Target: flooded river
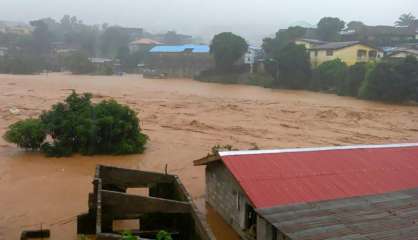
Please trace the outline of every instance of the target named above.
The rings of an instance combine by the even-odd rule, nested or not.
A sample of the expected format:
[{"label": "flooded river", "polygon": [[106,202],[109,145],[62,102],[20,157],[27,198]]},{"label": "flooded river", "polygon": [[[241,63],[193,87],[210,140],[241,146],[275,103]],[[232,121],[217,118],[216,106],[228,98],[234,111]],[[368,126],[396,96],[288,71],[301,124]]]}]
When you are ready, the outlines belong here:
[{"label": "flooded river", "polygon": [[[61,101],[74,89],[80,92],[92,92],[95,101],[112,98],[136,110],[141,120],[141,126],[150,138],[145,154],[125,156],[101,156],[93,157],[75,156],[68,158],[46,158],[38,153],[24,152],[0,139],[0,239],[17,239],[21,229],[48,228],[52,230],[52,239],[76,239],[75,215],[87,210],[87,199],[96,163],[163,172],[167,163],[169,173],[178,174],[195,200],[200,201],[204,198],[204,167],[193,167],[192,161],[206,155],[212,146],[218,144],[230,144],[237,148],[248,149],[256,145],[261,148],[342,145],[369,143],[392,143],[418,141],[418,106],[408,106],[388,105],[332,95],[300,91],[273,90],[250,86],[211,84],[181,79],[150,80],[133,75],[105,77],[79,76],[60,74],[49,75],[23,76],[0,75],[0,135],[3,135],[8,125],[18,120],[36,116],[56,102]],[[209,222],[213,227],[218,239],[234,239],[234,234],[214,211],[208,210]]]}]

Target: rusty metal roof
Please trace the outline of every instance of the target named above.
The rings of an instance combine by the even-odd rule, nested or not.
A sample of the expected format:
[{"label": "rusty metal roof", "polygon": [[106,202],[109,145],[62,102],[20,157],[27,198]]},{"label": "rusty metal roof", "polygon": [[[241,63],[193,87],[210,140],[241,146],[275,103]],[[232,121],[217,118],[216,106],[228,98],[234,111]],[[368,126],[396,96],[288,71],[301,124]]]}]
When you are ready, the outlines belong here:
[{"label": "rusty metal roof", "polygon": [[391,240],[418,240],[418,189],[410,189],[410,190],[358,197],[309,203],[305,203],[274,207],[265,209],[257,209],[256,211],[264,218],[292,240]]},{"label": "rusty metal roof", "polygon": [[238,182],[255,208],[266,208],[275,206],[329,200],[399,191],[418,187],[418,144],[399,144],[395,145],[382,145],[350,146],[319,148],[266,150],[229,152],[219,152],[222,161]]}]

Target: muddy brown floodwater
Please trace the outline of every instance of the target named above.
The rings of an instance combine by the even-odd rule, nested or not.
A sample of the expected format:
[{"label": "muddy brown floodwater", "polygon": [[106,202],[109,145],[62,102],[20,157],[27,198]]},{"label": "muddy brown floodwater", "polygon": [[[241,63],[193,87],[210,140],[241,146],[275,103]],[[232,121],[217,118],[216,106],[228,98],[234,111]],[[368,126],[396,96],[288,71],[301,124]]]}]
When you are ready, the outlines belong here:
[{"label": "muddy brown floodwater", "polygon": [[[204,202],[204,167],[193,167],[192,161],[206,155],[214,144],[231,144],[238,148],[247,149],[257,145],[261,148],[265,148],[384,143],[412,142],[418,140],[418,106],[389,105],[326,94],[298,91],[273,90],[250,86],[211,84],[181,79],[150,80],[133,75],[105,77],[77,76],[62,74],[49,75],[23,76],[0,75],[0,134],[3,135],[8,125],[18,120],[36,116],[56,102],[61,101],[74,89],[80,92],[92,92],[95,101],[111,98],[128,105],[137,111],[143,128],[150,138],[145,154],[125,156],[97,156],[93,157],[75,156],[68,158],[46,158],[38,153],[24,152],[0,139],[0,239],[17,239],[21,230],[42,227],[52,229],[52,239],[76,239],[75,219],[76,215],[87,210],[87,198],[96,163],[163,172],[167,163],[169,173],[178,174],[188,190],[197,202]],[[208,210],[209,222],[215,229],[218,239],[233,239],[233,234],[213,211]]]}]

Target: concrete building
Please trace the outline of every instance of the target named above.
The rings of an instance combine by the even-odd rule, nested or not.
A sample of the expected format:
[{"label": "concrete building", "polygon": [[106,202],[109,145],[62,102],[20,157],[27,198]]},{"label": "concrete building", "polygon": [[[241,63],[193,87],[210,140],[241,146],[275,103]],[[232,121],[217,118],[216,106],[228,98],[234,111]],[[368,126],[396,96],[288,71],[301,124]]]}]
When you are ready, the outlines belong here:
[{"label": "concrete building", "polygon": [[412,239],[418,235],[418,226],[416,222],[418,215],[418,144],[394,144],[390,145],[370,145],[290,149],[238,151],[222,152],[194,161],[195,166],[206,165],[206,197],[208,204],[224,218],[243,239],[252,240],[312,240],[348,239],[367,240],[374,239],[397,240]]},{"label": "concrete building", "polygon": [[330,42],[309,48],[311,64],[316,67],[317,66],[324,62],[336,59],[340,59],[348,65],[354,65],[355,63],[362,62],[376,61],[381,59],[384,55],[383,51],[367,44],[362,43],[357,41],[351,42]]},{"label": "concrete building", "polygon": [[153,47],[150,51],[145,61],[145,67],[151,69],[156,70],[170,77],[192,77],[198,74],[202,71],[210,69],[214,66],[214,60],[209,51],[209,46],[205,45],[190,45],[162,45]]}]

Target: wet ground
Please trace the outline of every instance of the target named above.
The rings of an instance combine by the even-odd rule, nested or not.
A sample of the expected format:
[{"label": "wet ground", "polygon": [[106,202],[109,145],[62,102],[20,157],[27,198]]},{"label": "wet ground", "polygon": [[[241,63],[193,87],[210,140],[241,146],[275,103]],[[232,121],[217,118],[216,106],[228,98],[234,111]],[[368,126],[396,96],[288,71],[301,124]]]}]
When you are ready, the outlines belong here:
[{"label": "wet ground", "polygon": [[[38,153],[24,152],[0,139],[0,239],[17,239],[21,229],[44,227],[52,229],[52,239],[75,239],[75,215],[87,210],[87,198],[96,163],[163,172],[167,163],[169,173],[178,174],[188,190],[199,203],[204,197],[204,167],[193,167],[192,161],[206,155],[212,146],[218,144],[230,144],[237,148],[248,149],[256,145],[261,148],[316,146],[409,142],[418,141],[418,107],[393,105],[358,100],[347,97],[301,91],[274,90],[248,86],[213,84],[181,79],[143,79],[135,75],[105,77],[77,76],[62,74],[23,76],[0,75],[0,135],[3,135],[8,125],[18,120],[36,116],[56,102],[61,101],[74,89],[80,92],[92,92],[96,101],[112,98],[135,109],[142,121],[141,126],[151,138],[145,154],[125,156],[100,156],[92,157],[74,156],[70,158],[46,158]],[[208,210],[209,221],[220,239],[232,239],[233,233],[222,222],[218,214]]]}]

